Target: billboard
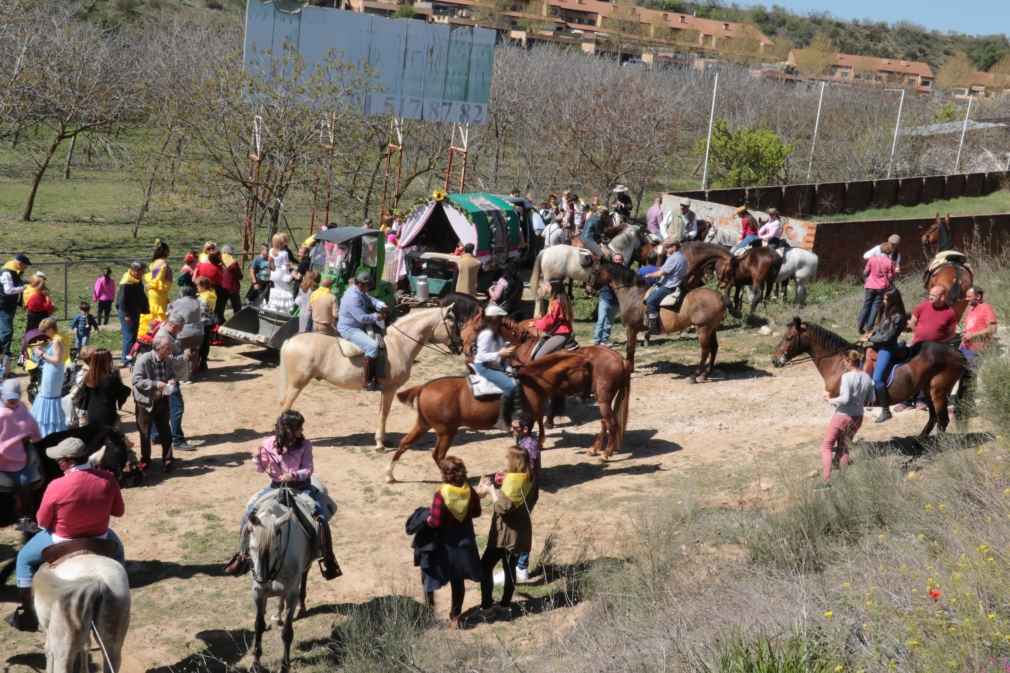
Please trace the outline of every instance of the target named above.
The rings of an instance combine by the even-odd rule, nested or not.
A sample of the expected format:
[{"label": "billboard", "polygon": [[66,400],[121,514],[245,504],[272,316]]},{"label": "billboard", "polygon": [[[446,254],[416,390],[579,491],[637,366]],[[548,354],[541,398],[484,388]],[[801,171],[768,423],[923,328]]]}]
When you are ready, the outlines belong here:
[{"label": "billboard", "polygon": [[331,48],[345,61],[353,63],[368,62],[374,70],[374,82],[379,88],[365,97],[364,110],[365,114],[390,114],[404,118],[477,124],[486,123],[496,31],[466,26],[427,23],[419,20],[394,19],[342,10],[307,6],[294,2],[268,2],[249,0],[246,21],[244,67],[263,68],[263,60],[271,57],[263,52],[280,53],[286,43],[304,58],[310,70],[322,63]]}]

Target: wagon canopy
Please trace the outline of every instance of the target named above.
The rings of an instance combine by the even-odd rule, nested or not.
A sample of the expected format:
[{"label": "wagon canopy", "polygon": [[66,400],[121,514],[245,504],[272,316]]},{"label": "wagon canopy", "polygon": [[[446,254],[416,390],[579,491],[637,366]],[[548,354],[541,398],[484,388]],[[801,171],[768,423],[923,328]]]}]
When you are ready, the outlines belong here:
[{"label": "wagon canopy", "polygon": [[437,192],[432,199],[415,207],[408,216],[400,231],[396,260],[397,276],[407,275],[406,254],[425,247],[430,252],[453,253],[458,240],[461,244],[473,243],[475,250],[474,255],[488,268],[502,267],[508,259],[518,255],[519,233],[519,221],[513,206],[501,197],[489,194],[468,194],[446,195]]}]

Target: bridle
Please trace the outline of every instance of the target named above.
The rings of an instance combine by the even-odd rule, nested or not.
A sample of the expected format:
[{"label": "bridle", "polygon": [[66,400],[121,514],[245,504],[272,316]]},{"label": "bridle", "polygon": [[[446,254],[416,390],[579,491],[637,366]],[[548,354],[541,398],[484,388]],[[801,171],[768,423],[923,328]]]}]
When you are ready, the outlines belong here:
[{"label": "bridle", "polygon": [[[389,327],[395,330],[409,340],[419,345],[423,348],[427,348],[441,355],[460,355],[463,351],[463,343],[460,337],[461,333],[461,327],[454,311],[450,310],[449,312],[455,332],[449,330],[451,345],[446,348],[440,343],[436,345],[429,342],[423,342],[411,336],[398,327],[392,322]],[[447,318],[444,312],[442,312],[443,307],[439,307],[442,323],[445,324]]]},{"label": "bridle", "polygon": [[853,349],[853,345],[847,345],[847,346],[825,354],[816,357],[810,354],[806,355],[806,356],[793,359],[793,358],[788,359],[782,366],[783,368],[791,365],[809,362],[816,362],[826,358],[828,358]]}]

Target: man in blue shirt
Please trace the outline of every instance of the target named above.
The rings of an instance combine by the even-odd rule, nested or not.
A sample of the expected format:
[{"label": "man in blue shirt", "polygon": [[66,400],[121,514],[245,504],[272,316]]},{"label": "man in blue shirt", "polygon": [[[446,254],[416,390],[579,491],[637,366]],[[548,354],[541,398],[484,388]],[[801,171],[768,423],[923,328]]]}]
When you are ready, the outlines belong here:
[{"label": "man in blue shirt", "polygon": [[344,294],[340,303],[337,329],[341,337],[361,347],[364,351],[362,390],[379,392],[383,388],[377,383],[375,362],[379,351],[376,341],[363,332],[367,324],[375,324],[380,316],[369,309],[388,316],[391,310],[382,302],[366,293],[374,284],[374,280],[366,271],[357,275],[354,282]]},{"label": "man in blue shirt", "polygon": [[[648,316],[650,320],[650,335],[658,335],[662,333],[660,321],[660,305],[664,299],[684,284],[689,266],[687,260],[680,251],[681,245],[677,239],[669,237],[662,242],[667,255],[665,263],[660,269],[647,275],[646,278],[658,278],[659,286],[651,295],[647,301]],[[673,308],[674,312],[678,310],[684,293],[683,287],[677,303]]]},{"label": "man in blue shirt", "polygon": [[644,280],[647,286],[651,286],[655,284],[657,280],[655,277],[650,277],[650,275],[659,270],[659,267],[655,265],[658,260],[658,254],[655,252],[650,252],[647,257],[647,265],[643,266],[638,270],[637,275]]},{"label": "man in blue shirt", "polygon": [[603,235],[604,228],[609,221],[609,210],[605,207],[601,207],[587,219],[580,235],[580,239],[584,246],[594,254],[597,259],[601,257],[610,257],[609,251],[601,247],[600,242]]},{"label": "man in blue shirt", "polygon": [[[611,333],[614,321],[618,314],[620,307],[617,297],[611,286],[607,284],[602,286],[599,290],[599,301],[597,309],[597,323],[594,334],[594,345],[601,345],[609,347],[615,346],[611,340]],[[617,264],[623,264],[623,255],[615,254],[612,261]]]}]

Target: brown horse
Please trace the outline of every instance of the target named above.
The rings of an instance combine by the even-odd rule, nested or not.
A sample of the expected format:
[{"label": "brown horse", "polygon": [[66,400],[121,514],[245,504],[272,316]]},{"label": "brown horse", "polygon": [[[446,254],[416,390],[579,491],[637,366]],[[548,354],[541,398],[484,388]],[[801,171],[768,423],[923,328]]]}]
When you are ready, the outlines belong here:
[{"label": "brown horse", "polygon": [[[705,381],[712,370],[718,350],[717,329],[731,308],[728,298],[709,288],[698,288],[689,291],[682,300],[678,312],[663,307],[660,314],[663,333],[679,332],[692,325],[696,327],[702,352],[701,360],[695,372],[689,379],[695,384],[699,376]],[[644,300],[648,289],[644,281],[634,272],[620,265],[604,260],[599,260],[592,269],[588,284],[597,289],[609,284],[617,296],[621,309],[621,320],[627,335],[627,359],[633,366],[638,333],[649,328]]]},{"label": "brown horse", "polygon": [[[471,393],[465,376],[439,378],[397,393],[397,398],[402,404],[417,408],[417,418],[415,426],[402,440],[386,468],[386,483],[395,483],[394,468],[401,455],[430,429],[435,428],[437,439],[431,455],[437,464],[444,458],[459,429],[463,427],[479,430],[491,430],[498,419],[499,398],[475,399]],[[524,407],[542,427],[543,412],[548,400],[555,395],[587,395],[591,388],[593,375],[592,367],[585,358],[568,352],[553,353],[533,362],[517,366]],[[541,428],[540,442],[545,439]]]},{"label": "brown horse", "polygon": [[[947,407],[948,396],[965,371],[965,359],[956,348],[942,342],[923,342],[912,347],[913,357],[908,363],[899,367],[893,374],[893,382],[887,387],[891,400],[910,399],[920,391],[928,391],[929,420],[919,436],[924,440],[937,424],[941,432],[945,431],[949,422]],[[784,334],[781,342],[772,357],[773,365],[777,368],[783,367],[800,354],[808,354],[824,380],[825,388],[833,398],[839,395],[841,378],[844,372],[843,357],[848,350],[864,351],[862,347],[850,343],[840,336],[818,325],[803,322],[799,317],[795,317]]]},{"label": "brown horse", "polygon": [[966,292],[974,284],[973,273],[968,267],[956,264],[946,264],[927,274],[924,285],[927,290],[936,286],[944,288],[947,301],[953,307],[959,321],[967,306]]},{"label": "brown horse", "polygon": [[[593,457],[606,445],[603,462],[612,457],[615,447],[623,450],[629,410],[631,364],[610,348],[602,346],[583,346],[572,353],[585,359],[593,367],[592,394],[596,399],[601,415],[601,428],[598,436],[588,452]],[[541,335],[532,325],[532,320],[518,324],[506,318],[501,321],[500,336],[516,348],[512,359],[521,363],[529,362],[533,351]],[[475,351],[477,334],[475,328],[481,320],[480,316],[463,325],[461,332],[465,354],[470,355]],[[544,429],[541,424],[539,436],[544,437]]]},{"label": "brown horse", "polygon": [[921,238],[924,255],[927,260],[931,260],[939,251],[941,234],[941,227],[945,226],[950,237],[952,238],[954,233],[949,214],[942,220],[938,212],[935,221]]},{"label": "brown horse", "polygon": [[729,260],[724,260],[716,263],[716,273],[719,280],[719,285],[728,295],[731,287],[735,289],[734,304],[736,310],[740,312],[742,305],[742,289],[748,285],[751,293],[750,314],[753,315],[758,305],[763,299],[763,287],[774,282],[781,266],[781,259],[772,249],[765,247],[752,248],[742,259],[730,254]]}]

